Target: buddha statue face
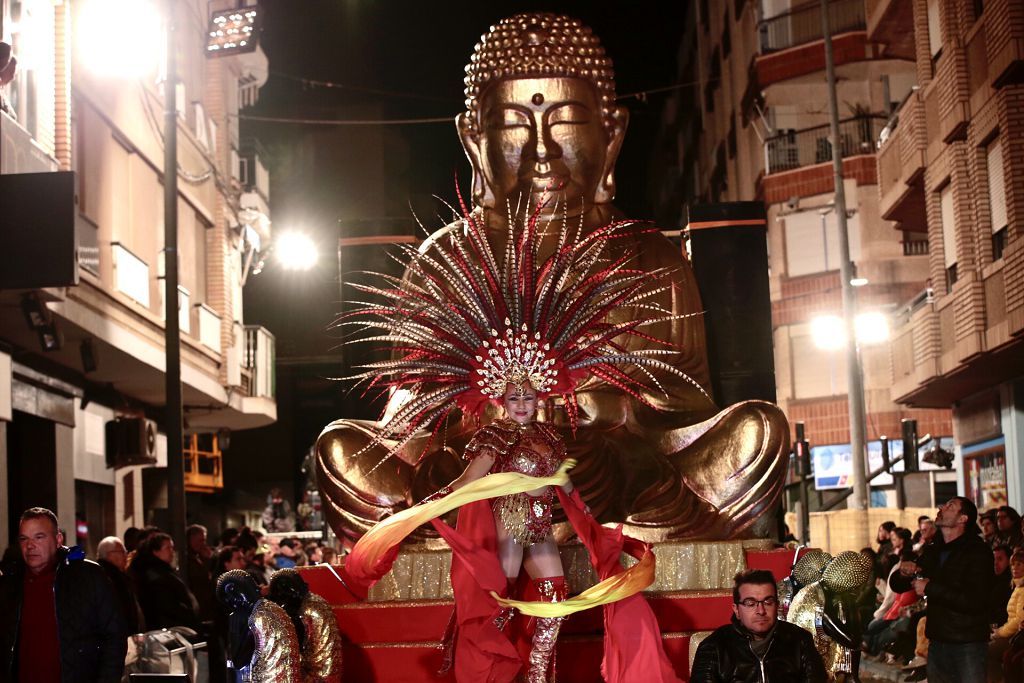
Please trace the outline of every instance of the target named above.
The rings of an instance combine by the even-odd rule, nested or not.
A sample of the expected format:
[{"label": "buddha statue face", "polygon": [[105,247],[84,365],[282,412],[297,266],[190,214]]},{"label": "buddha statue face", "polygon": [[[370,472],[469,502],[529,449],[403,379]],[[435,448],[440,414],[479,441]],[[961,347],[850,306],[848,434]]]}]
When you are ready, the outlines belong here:
[{"label": "buddha statue face", "polygon": [[611,201],[615,190],[613,171],[627,124],[627,110],[614,104],[614,84],[610,63],[596,37],[575,19],[549,14],[524,14],[500,21],[478,44],[467,77],[467,112],[458,117],[459,134],[474,171],[473,198],[476,205],[504,211],[509,203],[514,208],[527,198],[533,206],[546,198],[548,211],[574,216]]}]

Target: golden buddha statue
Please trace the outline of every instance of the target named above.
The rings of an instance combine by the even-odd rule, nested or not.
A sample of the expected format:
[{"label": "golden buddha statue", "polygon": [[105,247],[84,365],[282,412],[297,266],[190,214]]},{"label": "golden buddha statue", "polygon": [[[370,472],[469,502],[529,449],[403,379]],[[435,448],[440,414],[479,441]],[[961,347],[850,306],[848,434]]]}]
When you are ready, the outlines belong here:
[{"label": "golden buddha statue", "polygon": [[[540,417],[563,432],[570,456],[580,461],[571,478],[601,522],[624,521],[630,534],[650,541],[671,538],[721,539],[742,536],[776,502],[781,492],[789,445],[787,420],[774,404],[750,400],[719,410],[708,397],[709,378],[701,300],[691,268],[681,251],[658,232],[636,231],[614,247],[632,258],[629,267],[647,271],[670,270],[659,303],[683,317],[644,328],[654,339],[671,343],[678,353],[668,361],[706,390],[674,377],[657,377],[665,391],[642,396],[657,409],[592,376],[578,387],[579,423],[574,435],[558,400],[547,400]],[[612,63],[590,29],[568,16],[532,12],[505,19],[490,28],[476,47],[466,74],[466,111],[457,117],[457,129],[473,170],[472,215],[486,227],[495,253],[505,253],[510,219],[538,209],[550,221],[540,249],[540,259],[557,249],[559,232],[551,227],[580,226],[585,234],[623,217],[612,204],[615,191],[614,169],[628,123],[628,110],[616,104]],[[327,518],[338,535],[355,539],[377,521],[441,488],[461,472],[459,455],[478,426],[475,417],[450,418],[432,438],[429,428],[410,441],[385,465],[389,444],[374,443],[377,423],[344,419],[328,424],[317,442],[317,476]],[[458,221],[433,234],[420,248],[428,254],[435,240],[459,226]],[[396,391],[386,409],[391,414],[412,397]],[[663,343],[631,339],[627,347],[665,348]],[[498,417],[496,407],[484,421]]]}]

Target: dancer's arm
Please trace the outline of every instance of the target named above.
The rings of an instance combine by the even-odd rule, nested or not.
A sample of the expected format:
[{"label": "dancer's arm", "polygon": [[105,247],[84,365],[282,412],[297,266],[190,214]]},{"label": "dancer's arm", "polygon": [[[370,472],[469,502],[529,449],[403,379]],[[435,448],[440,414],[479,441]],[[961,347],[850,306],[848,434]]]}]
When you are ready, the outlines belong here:
[{"label": "dancer's arm", "polygon": [[455,491],[472,482],[488,474],[494,462],[495,457],[492,451],[485,450],[471,460],[469,464],[460,476],[451,482],[449,486],[451,491]]}]

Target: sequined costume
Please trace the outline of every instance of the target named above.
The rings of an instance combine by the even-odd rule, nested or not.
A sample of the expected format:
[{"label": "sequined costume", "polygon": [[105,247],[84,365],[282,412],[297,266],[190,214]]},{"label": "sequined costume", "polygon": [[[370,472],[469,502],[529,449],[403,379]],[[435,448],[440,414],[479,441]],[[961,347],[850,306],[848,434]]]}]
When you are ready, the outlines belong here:
[{"label": "sequined costume", "polygon": [[306,640],[302,652],[302,665],[306,683],[340,683],[342,674],[342,662],[341,637],[335,616],[329,604],[321,596],[311,593],[303,599],[301,611],[302,622],[305,628]]},{"label": "sequined costume", "polygon": [[[566,450],[563,440],[554,429],[543,423],[520,425],[510,420],[502,420],[479,429],[466,448],[464,457],[468,462],[484,454],[491,454],[495,459],[489,473],[514,472],[540,477],[552,476],[565,457]],[[512,537],[525,546],[545,540],[551,533],[552,505],[555,493],[547,487],[539,496],[521,493],[495,498],[491,504],[496,517]]]},{"label": "sequined costume", "polygon": [[[821,578],[806,585],[797,592],[789,609],[787,620],[810,632],[832,680],[847,679],[857,680],[862,632],[857,604],[862,591],[872,587],[873,568],[870,560],[860,553],[845,551],[828,561],[821,571]],[[803,578],[812,578],[814,571],[814,565],[828,556],[824,552],[805,564]]]},{"label": "sequined costume", "polygon": [[255,605],[249,617],[249,627],[255,639],[255,650],[250,664],[241,670],[242,680],[250,683],[302,683],[301,655],[297,638],[290,619],[282,608],[268,599],[260,599]]}]

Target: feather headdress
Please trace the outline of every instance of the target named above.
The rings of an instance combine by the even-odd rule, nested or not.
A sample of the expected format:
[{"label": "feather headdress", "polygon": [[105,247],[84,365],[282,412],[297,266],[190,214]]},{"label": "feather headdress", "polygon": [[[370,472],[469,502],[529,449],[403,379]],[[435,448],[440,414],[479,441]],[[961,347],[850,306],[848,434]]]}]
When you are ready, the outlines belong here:
[{"label": "feather headdress", "polygon": [[[631,267],[635,254],[611,256],[608,247],[614,241],[653,230],[632,221],[613,222],[587,234],[567,219],[542,218],[543,204],[528,214],[509,211],[507,244],[503,254],[495,254],[480,219],[461,204],[463,216],[424,251],[401,245],[406,278],[368,273],[378,284],[354,284],[355,289],[377,296],[379,302],[357,302],[357,308],[343,316],[338,323],[360,328],[348,343],[392,342],[393,359],[358,366],[361,371],[350,377],[386,390],[408,389],[409,399],[383,419],[376,437],[365,449],[389,441],[389,457],[404,447],[418,430],[440,423],[453,408],[477,414],[488,401],[503,396],[508,385],[529,381],[539,396],[563,395],[572,429],[577,425],[576,386],[590,374],[651,406],[644,393],[663,391],[657,373],[673,375],[704,391],[697,382],[661,358],[679,352],[671,345],[643,332],[648,325],[683,318],[658,303],[658,295],[672,286],[664,281],[669,269],[649,271]],[[558,229],[557,246],[542,262],[539,253],[542,229]],[[641,338],[664,348],[627,349],[629,337]],[[637,318],[612,323],[614,313],[628,306]],[[623,365],[639,369],[639,378],[623,370]]]}]

